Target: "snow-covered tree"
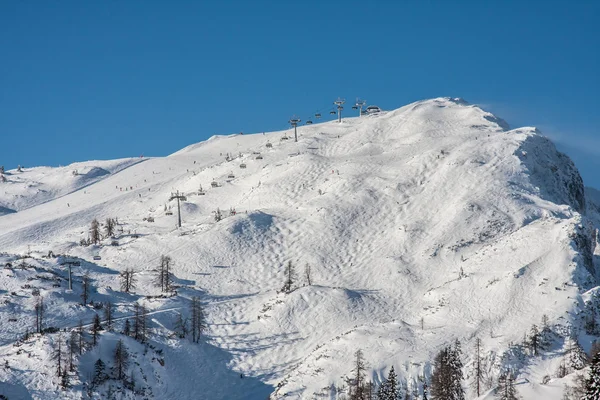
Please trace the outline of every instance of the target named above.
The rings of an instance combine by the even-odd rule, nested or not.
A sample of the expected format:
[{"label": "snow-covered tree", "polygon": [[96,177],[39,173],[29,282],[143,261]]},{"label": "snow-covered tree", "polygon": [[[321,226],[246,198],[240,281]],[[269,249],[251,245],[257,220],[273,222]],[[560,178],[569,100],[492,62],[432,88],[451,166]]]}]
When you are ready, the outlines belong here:
[{"label": "snow-covered tree", "polygon": [[477,337],[475,341],[474,356],[475,359],[474,364],[474,368],[473,387],[478,398],[480,396],[482,391],[483,377],[483,373],[481,355],[481,339]]},{"label": "snow-covered tree", "polygon": [[462,380],[463,376],[462,371],[461,352],[460,343],[457,339],[454,346],[446,346],[437,354],[434,360],[434,369],[431,380],[431,395],[434,400],[464,400],[464,391],[462,387]]},{"label": "snow-covered tree", "polygon": [[589,363],[587,355],[581,346],[576,336],[571,336],[568,340],[567,349],[569,357],[569,366],[576,370],[581,370]]},{"label": "snow-covered tree", "polygon": [[399,386],[397,376],[394,370],[394,367],[392,366],[388,374],[388,376],[381,385],[378,392],[378,400],[397,400],[399,397]]},{"label": "snow-covered tree", "polygon": [[514,385],[514,375],[509,371],[505,371],[498,377],[498,386],[496,391],[496,395],[499,400],[516,400],[519,398],[517,394],[516,389]]},{"label": "snow-covered tree", "polygon": [[311,264],[306,263],[304,273],[306,281],[308,286],[311,286],[312,284],[312,269],[310,265]]},{"label": "snow-covered tree", "polygon": [[352,378],[348,381],[349,385],[350,393],[350,400],[364,400],[365,386],[365,377],[366,365],[364,359],[364,353],[360,349],[355,352],[353,374]]},{"label": "snow-covered tree", "polygon": [[52,359],[56,361],[57,370],[57,375],[59,378],[62,374],[63,370],[63,365],[62,361],[65,355],[64,350],[64,341],[62,335],[63,334],[59,334],[55,344],[55,348],[52,357]]},{"label": "snow-covered tree", "polygon": [[537,356],[539,352],[540,348],[541,340],[541,336],[538,328],[536,324],[534,324],[531,328],[529,338],[529,342],[528,342],[531,352],[532,356]]},{"label": "snow-covered tree", "polygon": [[588,376],[586,380],[586,390],[584,400],[596,400],[600,399],[600,353],[597,353],[593,358],[591,364],[591,368],[589,372]]}]

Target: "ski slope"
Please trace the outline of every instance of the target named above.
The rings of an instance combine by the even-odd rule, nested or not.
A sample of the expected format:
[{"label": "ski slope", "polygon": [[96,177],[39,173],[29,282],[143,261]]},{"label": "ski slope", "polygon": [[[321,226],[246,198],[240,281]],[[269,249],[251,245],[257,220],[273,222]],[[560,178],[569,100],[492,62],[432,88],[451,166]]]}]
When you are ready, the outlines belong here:
[{"label": "ski slope", "polygon": [[[457,339],[462,342],[468,376],[474,340],[478,336],[496,374],[502,366],[501,355],[546,314],[553,325],[564,327],[580,324],[576,313],[595,288],[597,206],[585,193],[583,183],[573,163],[533,127],[510,129],[504,121],[459,99],[439,98],[368,116],[299,127],[297,144],[291,130],[263,134],[216,136],[165,157],[83,162],[60,168],[25,168],[23,172],[9,171],[0,187],[0,209],[13,210],[0,217],[0,263],[17,262],[14,255],[30,252],[38,269],[53,271],[61,287],[42,282],[42,295],[49,300],[48,324],[62,328],[75,327],[80,318],[91,322],[93,309],[77,305],[79,289],[68,293],[58,259],[41,259],[49,250],[84,260],[75,275],[89,274],[93,280],[95,301],[114,301],[120,317],[131,315],[134,302],[143,302],[150,308],[154,333],[152,344],[163,351],[166,367],[159,366],[133,339],[126,342],[139,360],[141,374],[148,374],[152,398],[265,399],[337,398],[357,349],[364,350],[371,380],[379,383],[392,365],[409,388],[422,394],[421,376],[430,376],[432,359],[441,347]],[[24,386],[34,399],[77,398],[96,358],[109,350],[119,335],[105,333],[99,347],[81,357],[78,380],[67,393],[56,389],[58,379],[42,379],[53,375],[47,349],[55,334],[28,345],[40,364],[16,354],[12,343],[33,320],[34,297],[21,286],[40,271],[1,271],[0,294],[8,303],[0,309],[0,356],[8,357],[22,372],[0,369],[0,380],[20,391]],[[552,352],[516,366],[519,392],[526,399],[560,399],[567,377],[541,385],[542,376],[556,371],[561,355],[560,342]],[[208,328],[204,343],[195,345],[168,337],[176,312],[185,309],[187,299],[198,294],[206,308]],[[177,298],[145,299],[159,292],[150,282],[161,254],[172,256],[179,289]],[[94,217],[101,221],[117,217],[122,231],[117,235],[118,245],[80,246]],[[132,267],[139,271],[139,286],[132,296],[119,292],[118,271]],[[297,289],[283,295],[284,267],[290,260],[297,269]],[[188,197],[181,205],[182,228],[177,228],[177,202],[169,198],[178,190]],[[303,274],[306,263],[312,268],[312,285],[308,286]],[[219,208],[225,217],[217,223],[213,214]],[[581,336],[587,351],[593,338]],[[10,315],[19,315],[18,321],[8,322]]]}]

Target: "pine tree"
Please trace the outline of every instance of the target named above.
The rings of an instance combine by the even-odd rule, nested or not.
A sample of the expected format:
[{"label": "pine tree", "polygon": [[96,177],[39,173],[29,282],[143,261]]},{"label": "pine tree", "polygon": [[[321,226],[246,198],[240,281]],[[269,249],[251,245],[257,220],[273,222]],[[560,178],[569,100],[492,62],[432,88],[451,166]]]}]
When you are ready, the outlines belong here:
[{"label": "pine tree", "polygon": [[433,399],[438,400],[464,400],[464,391],[462,387],[462,363],[460,359],[461,353],[460,343],[457,339],[454,346],[446,346],[437,354],[434,360],[434,370],[431,379],[431,394]]},{"label": "pine tree", "polygon": [[91,224],[90,229],[90,237],[91,241],[93,244],[97,244],[101,240],[100,233],[99,222],[95,219],[94,219]]},{"label": "pine tree", "polygon": [[106,377],[105,367],[106,369],[106,367],[104,362],[99,358],[95,363],[94,366],[94,373],[93,382],[92,380],[93,385],[97,385],[100,384],[105,381]]},{"label": "pine tree", "polygon": [[589,363],[587,355],[581,346],[576,336],[573,336],[569,338],[568,344],[569,362],[570,367],[576,370],[581,370]]},{"label": "pine tree", "polygon": [[285,268],[285,278],[284,285],[281,291],[287,294],[291,292],[296,278],[296,275],[294,267],[291,261],[290,260]]},{"label": "pine tree", "polygon": [[147,316],[148,312],[146,308],[142,305],[136,303],[134,307],[134,316],[133,337],[142,343],[146,343],[149,335],[149,329],[147,321]]},{"label": "pine tree", "polygon": [[587,378],[585,387],[586,391],[583,400],[596,400],[600,399],[600,353],[597,353],[593,358],[591,364],[591,368]]},{"label": "pine tree", "polygon": [[116,346],[114,354],[114,364],[116,375],[116,379],[120,380],[124,379],[126,370],[128,366],[129,362],[129,354],[127,349],[122,340],[123,339],[119,339]]},{"label": "pine tree", "polygon": [[102,329],[99,315],[96,313],[94,317],[91,329],[92,339],[92,346],[96,346],[98,339],[99,333]]},{"label": "pine tree", "polygon": [[399,399],[399,386],[396,373],[395,373],[393,365],[388,373],[388,377],[385,379],[384,384],[382,384],[378,393],[378,400],[395,400]]},{"label": "pine tree", "polygon": [[516,390],[514,386],[514,378],[513,374],[509,371],[504,371],[498,379],[498,387],[496,391],[499,400],[518,400],[518,396]]}]

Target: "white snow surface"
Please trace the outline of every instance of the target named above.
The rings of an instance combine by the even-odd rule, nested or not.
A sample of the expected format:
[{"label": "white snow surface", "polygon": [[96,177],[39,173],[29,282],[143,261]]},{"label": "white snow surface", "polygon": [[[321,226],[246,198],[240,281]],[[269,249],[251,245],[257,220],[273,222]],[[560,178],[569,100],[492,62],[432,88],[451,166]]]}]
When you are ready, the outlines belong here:
[{"label": "white snow surface", "polygon": [[[7,171],[8,182],[0,183],[0,263],[19,264],[15,255],[31,252],[30,269],[0,269],[0,361],[9,359],[10,369],[0,368],[0,393],[34,399],[82,398],[82,384],[99,356],[108,363],[119,333],[103,333],[100,345],[81,356],[71,390],[59,390],[49,350],[59,333],[37,336],[16,348],[15,339],[34,323],[34,298],[26,284],[39,288],[47,304],[47,325],[70,329],[80,320],[90,324],[94,308],[78,305],[80,290],[77,277],[73,293],[67,290],[61,259],[40,258],[50,250],[82,259],[74,275],[90,274],[94,286],[93,301],[114,301],[117,319],[130,316],[136,300],[150,308],[153,333],[151,344],[163,354],[152,353],[129,337],[124,340],[138,363],[133,369],[140,381],[146,375],[147,399],[289,399],[337,398],[337,389],[351,373],[353,354],[362,348],[367,362],[369,379],[379,383],[393,364],[402,381],[420,392],[419,376],[431,374],[431,362],[441,347],[458,339],[462,342],[466,377],[472,373],[472,348],[476,336],[495,363],[546,314],[553,325],[565,327],[580,324],[576,314],[596,284],[596,236],[590,233],[591,248],[582,249],[573,238],[594,231],[599,218],[594,200],[584,198],[582,181],[573,163],[534,128],[509,129],[507,124],[482,109],[458,99],[440,98],[417,102],[390,112],[299,127],[297,144],[292,130],[262,134],[216,136],[166,157],[83,162],[60,168],[45,167]],[[562,354],[559,348],[518,366],[518,391],[524,399],[560,399],[567,377],[542,385],[542,376],[556,372]],[[177,310],[185,312],[189,297],[199,295],[207,313],[208,329],[201,345],[169,337]],[[161,254],[172,256],[179,295],[165,299],[147,298],[160,292],[150,283]],[[116,234],[117,245],[80,246],[93,218],[103,221],[116,216],[124,232]],[[140,272],[136,294],[120,293],[118,271],[132,267]],[[297,288],[290,294],[279,293],[284,283],[284,267],[290,260],[297,269]],[[181,206],[182,228],[177,228],[177,202],[168,198],[177,190],[187,195]],[[303,273],[306,263],[312,267],[312,286],[308,286]],[[469,399],[475,398],[467,378],[464,383]],[[215,223],[214,212],[219,207],[225,218]],[[122,393],[123,398],[146,398],[141,395]],[[200,184],[206,195],[198,195]],[[482,399],[494,398],[490,391]]]}]

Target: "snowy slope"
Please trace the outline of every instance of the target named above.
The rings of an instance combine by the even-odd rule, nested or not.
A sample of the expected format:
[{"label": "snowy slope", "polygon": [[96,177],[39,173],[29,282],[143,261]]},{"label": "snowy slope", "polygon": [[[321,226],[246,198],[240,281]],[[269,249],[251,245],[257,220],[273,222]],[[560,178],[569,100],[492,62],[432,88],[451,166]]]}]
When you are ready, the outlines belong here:
[{"label": "snowy slope", "polygon": [[[88,261],[80,268],[92,276],[99,300],[113,299],[124,316],[131,312],[133,301],[146,302],[154,312],[155,344],[164,351],[167,368],[158,368],[149,361],[144,367],[158,377],[151,385],[154,398],[197,398],[198,389],[210,399],[245,398],[312,398],[318,394],[332,399],[350,371],[354,351],[363,349],[373,378],[377,383],[393,364],[403,380],[421,391],[419,376],[431,374],[430,362],[442,346],[458,338],[468,350],[479,336],[487,352],[500,356],[546,314],[554,325],[578,324],[577,311],[596,283],[595,210],[586,201],[583,183],[573,163],[534,128],[510,129],[504,121],[459,99],[441,98],[419,102],[377,115],[300,127],[298,144],[290,131],[250,135],[217,136],[163,158],[81,163],[61,169],[38,169],[7,175],[11,182],[0,201],[0,207],[17,211],[0,217],[0,250],[10,254],[66,253]],[[159,336],[173,327],[173,316],[193,294],[200,294],[208,316],[209,332],[202,347]],[[187,287],[174,299],[149,301],[142,296],[155,293],[150,272],[162,254],[172,255],[179,284]],[[538,374],[558,359],[558,354],[518,367],[525,398],[560,399],[563,383],[541,387]],[[90,319],[93,311],[74,304],[78,295],[66,293],[64,287],[47,289],[54,302],[50,316],[53,326],[73,327],[80,318]],[[101,220],[117,216],[123,229],[117,246],[79,246],[93,218]],[[0,380],[27,387],[35,398],[58,398],[60,394],[36,377],[40,372],[32,369],[24,375],[0,370]],[[130,266],[143,272],[136,296],[120,294],[117,272]],[[27,323],[23,321],[2,325],[0,354],[12,354],[10,344]],[[278,293],[284,282],[284,266],[290,260],[297,268],[299,288],[289,294]],[[10,304],[31,321],[33,299],[25,293]],[[21,286],[24,278],[2,274],[2,297]],[[188,196],[182,207],[183,227],[177,229],[176,201],[168,199],[177,189]],[[302,273],[307,262],[313,270],[313,286],[306,286]],[[68,171],[88,168],[93,177],[79,180]],[[39,261],[46,268],[61,271],[55,261]],[[225,219],[215,223],[214,210],[222,209]],[[9,318],[7,306],[0,311],[0,317]],[[83,359],[79,377],[85,375]],[[197,195],[201,185],[206,195]],[[95,174],[97,167],[108,173]]]}]

